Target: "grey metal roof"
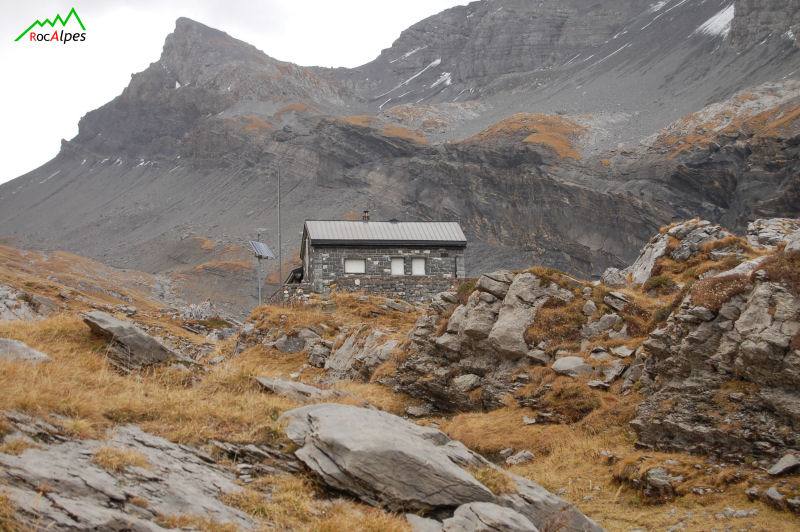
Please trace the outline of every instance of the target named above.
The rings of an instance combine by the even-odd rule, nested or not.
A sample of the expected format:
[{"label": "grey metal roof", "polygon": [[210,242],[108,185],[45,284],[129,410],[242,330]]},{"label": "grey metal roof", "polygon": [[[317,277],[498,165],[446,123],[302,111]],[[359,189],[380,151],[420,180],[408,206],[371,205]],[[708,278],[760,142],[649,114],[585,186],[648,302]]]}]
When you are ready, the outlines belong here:
[{"label": "grey metal roof", "polygon": [[332,221],[306,221],[304,233],[308,236],[312,244],[324,244],[355,245],[367,244],[374,245],[439,245],[464,247],[467,243],[466,238],[458,222],[399,222],[377,221],[354,221],[334,220]]}]

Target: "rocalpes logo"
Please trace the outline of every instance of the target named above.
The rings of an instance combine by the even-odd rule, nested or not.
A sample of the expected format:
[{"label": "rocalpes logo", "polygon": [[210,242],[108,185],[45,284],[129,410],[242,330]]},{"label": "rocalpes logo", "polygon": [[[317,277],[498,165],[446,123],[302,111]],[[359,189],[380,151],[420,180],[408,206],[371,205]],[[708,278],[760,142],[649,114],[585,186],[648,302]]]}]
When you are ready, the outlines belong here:
[{"label": "rocalpes logo", "polygon": [[[62,43],[70,42],[85,41],[85,27],[74,7],[69,12],[66,18],[62,18],[60,14],[57,14],[54,20],[46,19],[44,21],[36,20],[14,40],[19,41],[27,36],[29,41],[38,42],[51,42],[58,41]],[[55,24],[59,21],[64,28],[73,16],[84,32],[65,32],[63,29],[59,31],[55,29]],[[37,31],[32,31],[36,27],[43,28],[47,25],[54,29],[52,33],[41,33]]]}]

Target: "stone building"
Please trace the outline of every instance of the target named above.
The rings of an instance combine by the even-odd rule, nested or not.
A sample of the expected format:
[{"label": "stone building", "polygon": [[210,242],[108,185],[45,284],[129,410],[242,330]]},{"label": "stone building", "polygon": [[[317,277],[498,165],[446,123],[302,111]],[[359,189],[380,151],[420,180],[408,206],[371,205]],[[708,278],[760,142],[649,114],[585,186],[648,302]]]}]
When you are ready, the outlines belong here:
[{"label": "stone building", "polygon": [[389,295],[410,300],[428,300],[432,294],[451,288],[455,280],[465,276],[464,252],[467,244],[463,231],[457,222],[424,222],[370,221],[367,213],[362,221],[336,220],[310,220],[305,222],[301,251],[303,283],[310,283],[315,291],[320,291],[335,283],[338,289]]}]

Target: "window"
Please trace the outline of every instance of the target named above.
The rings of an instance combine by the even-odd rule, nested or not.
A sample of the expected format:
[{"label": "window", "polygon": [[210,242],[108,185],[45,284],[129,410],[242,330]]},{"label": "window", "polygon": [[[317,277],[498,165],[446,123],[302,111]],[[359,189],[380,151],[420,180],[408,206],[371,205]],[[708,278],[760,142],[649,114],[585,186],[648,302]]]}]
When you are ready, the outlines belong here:
[{"label": "window", "polygon": [[358,274],[364,274],[366,269],[366,263],[365,259],[345,259],[344,267],[345,273]]},{"label": "window", "polygon": [[412,258],[412,275],[416,276],[420,276],[425,275],[425,258]]},{"label": "window", "polygon": [[394,276],[401,276],[405,275],[404,258],[400,257],[396,258],[391,258],[391,274]]}]

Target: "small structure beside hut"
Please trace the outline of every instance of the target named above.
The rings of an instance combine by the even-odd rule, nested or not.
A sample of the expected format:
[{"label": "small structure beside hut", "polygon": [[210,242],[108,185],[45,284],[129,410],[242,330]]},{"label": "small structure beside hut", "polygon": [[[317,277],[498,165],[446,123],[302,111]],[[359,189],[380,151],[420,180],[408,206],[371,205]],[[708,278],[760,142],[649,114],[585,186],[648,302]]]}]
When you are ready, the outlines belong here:
[{"label": "small structure beside hut", "polygon": [[465,277],[464,254],[467,242],[459,223],[443,221],[429,222],[371,221],[366,210],[362,220],[307,220],[304,226],[301,251],[302,267],[302,281],[318,293],[334,285],[340,290],[364,292],[415,301],[429,300],[436,293],[453,288],[457,279]]}]

